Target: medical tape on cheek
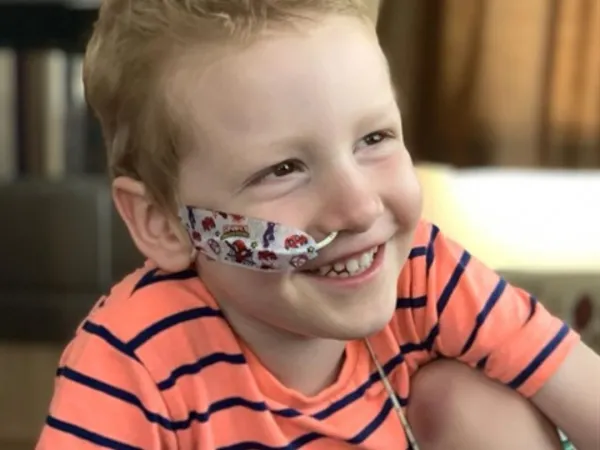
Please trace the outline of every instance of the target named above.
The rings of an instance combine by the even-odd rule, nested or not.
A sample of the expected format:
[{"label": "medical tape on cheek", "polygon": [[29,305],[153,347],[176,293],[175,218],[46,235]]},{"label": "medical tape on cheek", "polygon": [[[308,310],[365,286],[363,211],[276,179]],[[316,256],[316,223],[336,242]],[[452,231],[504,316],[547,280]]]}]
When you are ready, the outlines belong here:
[{"label": "medical tape on cheek", "polygon": [[332,233],[319,243],[310,235],[300,230],[281,224],[234,214],[189,207],[180,208],[179,216],[188,233],[195,248],[209,259],[256,270],[269,271],[286,271],[298,269],[307,262],[317,257],[319,250],[328,245],[335,239],[337,232]]}]

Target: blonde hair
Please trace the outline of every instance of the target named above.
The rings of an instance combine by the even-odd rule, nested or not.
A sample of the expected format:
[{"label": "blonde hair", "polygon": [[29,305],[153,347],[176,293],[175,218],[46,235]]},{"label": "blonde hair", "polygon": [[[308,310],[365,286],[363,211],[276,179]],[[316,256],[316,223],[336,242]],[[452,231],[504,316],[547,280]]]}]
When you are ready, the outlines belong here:
[{"label": "blonde hair", "polygon": [[176,205],[175,188],[178,177],[184,131],[182,112],[169,102],[167,91],[169,69],[192,47],[252,42],[265,29],[276,26],[295,26],[301,20],[313,20],[326,15],[347,15],[371,20],[369,8],[362,0],[103,0],[94,30],[86,51],[84,66],[84,83],[87,100],[100,121],[108,154],[108,164],[111,177],[128,176],[143,182],[152,201],[161,207],[171,210]]}]

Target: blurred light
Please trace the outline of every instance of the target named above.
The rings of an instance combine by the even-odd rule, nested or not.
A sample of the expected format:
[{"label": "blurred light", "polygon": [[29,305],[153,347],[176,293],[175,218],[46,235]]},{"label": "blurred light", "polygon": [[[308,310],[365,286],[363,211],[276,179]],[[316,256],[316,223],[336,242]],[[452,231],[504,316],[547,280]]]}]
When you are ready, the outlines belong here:
[{"label": "blurred light", "polygon": [[444,166],[428,165],[417,168],[422,181],[425,198],[424,217],[439,225],[441,229],[494,269],[499,270],[538,272],[590,272],[600,270],[600,171],[554,171],[501,169],[456,170]]}]

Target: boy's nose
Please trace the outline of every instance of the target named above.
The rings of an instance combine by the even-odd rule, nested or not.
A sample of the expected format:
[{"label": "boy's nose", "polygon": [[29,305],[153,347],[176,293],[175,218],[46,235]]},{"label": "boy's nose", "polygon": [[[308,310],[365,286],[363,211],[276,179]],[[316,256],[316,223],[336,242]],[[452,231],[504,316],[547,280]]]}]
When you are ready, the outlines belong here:
[{"label": "boy's nose", "polygon": [[344,231],[358,234],[369,230],[384,211],[384,207],[378,192],[374,188],[371,183],[362,176],[358,176],[344,182],[338,182],[325,193],[321,203],[319,215],[316,221],[320,230],[327,234],[334,231]]}]

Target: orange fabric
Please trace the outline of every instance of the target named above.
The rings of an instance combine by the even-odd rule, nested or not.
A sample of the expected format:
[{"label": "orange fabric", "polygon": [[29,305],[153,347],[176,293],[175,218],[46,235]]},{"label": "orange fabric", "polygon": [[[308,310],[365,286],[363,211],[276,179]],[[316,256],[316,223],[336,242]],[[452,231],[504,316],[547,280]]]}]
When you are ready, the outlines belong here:
[{"label": "orange fabric", "polygon": [[[36,450],[137,449],[198,449],[207,450],[280,449],[335,450],[360,445],[362,449],[407,448],[406,438],[363,342],[348,342],[344,366],[337,382],[312,399],[283,387],[235,337],[214,301],[192,270],[164,276],[146,266],[127,277],[93,310],[63,354],[57,374],[55,395]],[[457,358],[529,396],[535,393],[559,366],[579,337],[526,293],[509,285],[429,224],[421,223],[417,232],[414,247],[398,282],[397,312],[391,324],[370,340],[403,405],[409,400],[411,375],[423,364],[438,356]]]}]

